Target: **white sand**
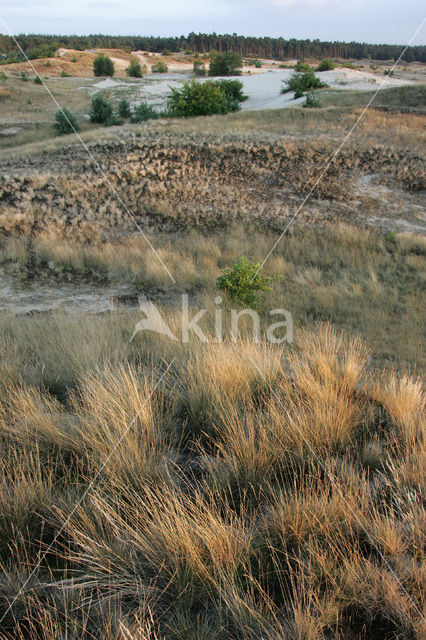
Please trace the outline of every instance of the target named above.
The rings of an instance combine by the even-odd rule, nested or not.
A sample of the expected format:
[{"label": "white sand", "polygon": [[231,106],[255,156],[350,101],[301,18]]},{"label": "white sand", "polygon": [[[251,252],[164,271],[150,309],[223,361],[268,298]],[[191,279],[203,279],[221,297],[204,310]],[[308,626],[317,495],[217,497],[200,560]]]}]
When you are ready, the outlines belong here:
[{"label": "white sand", "polygon": [[[293,93],[280,94],[283,85],[294,73],[293,69],[272,69],[266,70],[251,70],[251,75],[244,75],[235,77],[243,82],[244,92],[250,97],[241,105],[243,110],[252,110],[275,109],[292,106],[304,102],[304,98],[293,100]],[[136,83],[129,84],[126,80],[107,78],[96,83],[88,89],[90,95],[100,90],[116,88],[121,91],[124,87],[128,87],[130,93],[127,97],[132,104],[136,104],[144,100],[160,108],[165,106],[166,99],[171,87],[179,87],[183,82],[193,78],[193,74],[172,72],[167,74],[149,74]],[[377,89],[382,85],[386,88],[414,84],[413,81],[396,79],[361,71],[349,69],[338,69],[330,71],[319,73],[318,77],[334,89],[345,90],[369,91]],[[152,64],[154,56],[146,56],[141,54],[140,59],[145,63]]]}]

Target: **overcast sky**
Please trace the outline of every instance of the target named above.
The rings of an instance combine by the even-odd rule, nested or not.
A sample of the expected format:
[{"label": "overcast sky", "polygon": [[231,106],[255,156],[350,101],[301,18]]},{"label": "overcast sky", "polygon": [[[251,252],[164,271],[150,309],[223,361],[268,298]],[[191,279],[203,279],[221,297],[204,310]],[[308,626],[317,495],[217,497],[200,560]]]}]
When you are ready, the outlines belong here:
[{"label": "overcast sky", "polygon": [[[0,15],[14,34],[29,33],[89,34],[94,33],[137,35],[185,35],[192,31],[199,32],[236,33],[246,35],[262,35],[329,40],[358,41],[406,44],[424,18],[424,0],[175,0],[20,0],[0,0]],[[416,39],[415,44],[426,44],[426,30],[424,26]],[[0,21],[0,33],[6,32]]]}]

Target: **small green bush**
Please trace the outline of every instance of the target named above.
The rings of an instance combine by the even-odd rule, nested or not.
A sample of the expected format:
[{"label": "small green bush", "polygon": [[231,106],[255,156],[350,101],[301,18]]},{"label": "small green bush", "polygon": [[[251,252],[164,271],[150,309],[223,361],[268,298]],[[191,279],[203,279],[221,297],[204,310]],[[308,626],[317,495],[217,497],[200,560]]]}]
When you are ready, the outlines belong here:
[{"label": "small green bush", "polygon": [[270,276],[262,276],[258,273],[260,269],[260,262],[255,262],[251,263],[244,257],[240,257],[237,263],[234,263],[231,268],[225,269],[222,275],[217,278],[216,283],[217,289],[226,293],[230,300],[244,307],[256,308],[258,304],[256,297],[257,291],[271,291],[270,284],[272,280]]},{"label": "small green bush", "polygon": [[68,74],[65,70],[61,70],[60,77],[71,77],[71,74]]},{"label": "small green bush", "polygon": [[195,60],[193,66],[193,72],[196,76],[203,77],[201,76],[206,76],[206,68],[204,64],[201,60]]},{"label": "small green bush", "polygon": [[256,68],[261,68],[262,66],[262,62],[259,60],[255,60],[253,63],[253,64],[255,67]]},{"label": "small green bush", "polygon": [[223,53],[212,53],[211,58],[209,72],[209,76],[224,76],[241,75],[242,57],[239,53],[231,51]]},{"label": "small green bush", "polygon": [[120,117],[123,118],[130,118],[132,114],[130,108],[130,104],[127,100],[123,99],[119,102],[118,108],[118,112]]},{"label": "small green bush", "polygon": [[300,92],[303,94],[307,90],[320,88],[328,86],[320,80],[320,79],[316,77],[314,71],[310,70],[303,73],[296,73],[292,75],[290,79],[286,83],[286,85],[282,88],[281,93],[286,93],[290,91],[298,92],[298,97],[301,97]]},{"label": "small green bush", "polygon": [[0,80],[6,80],[7,78],[7,76],[5,72],[4,71],[0,71]]},{"label": "small green bush", "polygon": [[179,89],[172,89],[167,105],[169,114],[173,117],[192,117],[205,115],[224,114],[229,112],[238,110],[240,107],[240,102],[248,98],[242,92],[243,86],[242,82],[235,80],[227,80],[199,82],[194,80],[186,83]]},{"label": "small green bush", "polygon": [[28,81],[28,78],[25,72],[22,71],[20,75],[20,79],[23,81]]},{"label": "small green bush", "polygon": [[225,79],[221,80],[215,81],[215,84],[221,88],[230,101],[242,102],[248,99],[248,96],[243,93],[243,83],[239,80],[234,80]]},{"label": "small green bush", "polygon": [[302,89],[298,88],[297,88],[294,94],[294,99],[298,99],[304,96],[304,93]]},{"label": "small green bush", "polygon": [[138,123],[146,121],[152,119],[157,119],[159,116],[158,112],[150,105],[145,102],[143,102],[135,108],[133,113],[131,117],[131,123]]},{"label": "small green bush", "polygon": [[92,98],[91,102],[91,106],[89,114],[90,116],[90,120],[94,123],[100,123],[104,124],[112,117],[113,111],[112,105],[99,95],[97,95]]},{"label": "small green bush", "polygon": [[111,126],[119,126],[123,125],[124,121],[123,119],[119,117],[114,114],[113,114],[105,121],[104,125],[108,127]]},{"label": "small green bush", "polygon": [[167,104],[169,114],[173,117],[192,117],[206,115],[222,114],[227,112],[229,108],[228,100],[223,90],[217,83],[211,81],[199,82],[195,81],[184,83],[181,89],[172,89]]},{"label": "small green bush", "polygon": [[77,61],[77,59],[74,55],[71,59],[72,64],[73,63],[76,63]]},{"label": "small green bush", "polygon": [[311,67],[306,63],[305,62],[303,58],[301,59],[299,59],[295,67],[296,72],[306,72],[311,70]]},{"label": "small green bush", "polygon": [[40,84],[38,85],[42,84],[42,81],[40,77],[39,76],[35,76],[34,79],[34,83],[36,84]]},{"label": "small green bush", "polygon": [[152,66],[152,72],[155,73],[166,73],[168,72],[168,68],[167,64],[163,61],[159,61],[153,65]]},{"label": "small green bush", "polygon": [[335,65],[332,60],[328,59],[323,59],[320,63],[316,70],[319,72],[328,71],[335,69]]},{"label": "small green bush", "polygon": [[[126,72],[128,76],[137,78],[141,78],[143,75],[143,69],[141,65],[137,59],[133,58],[132,58],[129,65],[126,69]],[[145,68],[147,67],[144,64]]]},{"label": "small green bush", "polygon": [[58,135],[63,135],[73,133],[81,130],[75,117],[67,108],[59,109],[55,114],[55,119],[54,126]]},{"label": "small green bush", "polygon": [[306,100],[304,106],[310,108],[319,108],[321,105],[320,100],[315,91],[311,90],[306,96]]},{"label": "small green bush", "polygon": [[114,74],[114,66],[113,61],[109,57],[102,53],[100,53],[95,57],[93,65],[93,72],[96,77],[107,76],[112,77]]},{"label": "small green bush", "polygon": [[396,242],[396,232],[392,230],[385,234],[384,237],[385,241],[391,244],[395,244]]}]

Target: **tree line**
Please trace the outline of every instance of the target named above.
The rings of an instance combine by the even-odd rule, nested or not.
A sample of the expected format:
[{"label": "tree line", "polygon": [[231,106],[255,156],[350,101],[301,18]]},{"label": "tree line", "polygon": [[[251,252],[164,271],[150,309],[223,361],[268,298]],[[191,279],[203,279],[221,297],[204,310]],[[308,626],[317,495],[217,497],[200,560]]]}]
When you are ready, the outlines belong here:
[{"label": "tree line", "polygon": [[[290,39],[266,37],[250,37],[234,34],[219,35],[215,33],[208,34],[191,32],[188,36],[166,37],[144,36],[111,36],[99,34],[84,36],[71,35],[67,36],[59,35],[23,34],[16,37],[30,59],[52,56],[58,47],[82,50],[94,48],[118,48],[126,50],[143,50],[153,52],[177,52],[200,53],[235,51],[245,57],[257,57],[280,60],[288,58],[329,58],[389,60],[398,58],[404,49],[404,45],[380,44],[372,44],[356,42],[349,42]],[[9,61],[22,59],[12,38],[8,36],[0,35],[0,50],[2,58]],[[403,57],[404,62],[426,62],[426,46],[409,46]]]}]

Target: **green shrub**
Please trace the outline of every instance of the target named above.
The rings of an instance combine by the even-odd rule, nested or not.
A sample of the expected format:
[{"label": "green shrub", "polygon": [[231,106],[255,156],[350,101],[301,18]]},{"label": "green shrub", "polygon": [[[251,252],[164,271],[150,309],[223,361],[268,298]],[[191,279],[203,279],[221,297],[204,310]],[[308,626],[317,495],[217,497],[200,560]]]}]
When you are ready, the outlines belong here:
[{"label": "green shrub", "polygon": [[242,306],[255,308],[259,305],[255,295],[259,291],[271,291],[270,284],[272,280],[269,276],[262,276],[258,273],[260,269],[260,262],[255,262],[251,263],[244,257],[240,257],[237,263],[234,263],[231,268],[225,269],[222,275],[217,278],[216,285],[218,289],[225,292],[231,301],[237,303]]},{"label": "green shrub", "polygon": [[25,72],[22,71],[20,75],[20,79],[23,81],[28,81],[28,78]]},{"label": "green shrub", "polygon": [[311,69],[311,67],[306,63],[305,62],[303,58],[301,59],[299,59],[295,67],[295,71],[304,73],[302,72],[310,71]]},{"label": "green shrub", "polygon": [[123,118],[130,118],[132,114],[131,113],[130,104],[127,100],[123,99],[119,102],[118,108],[118,112],[120,117]]},{"label": "green shrub", "polygon": [[49,67],[51,66],[51,64],[50,60],[47,60],[44,64],[44,66]]},{"label": "green shrub", "polygon": [[73,133],[79,131],[80,128],[77,121],[75,117],[67,108],[59,109],[55,114],[55,121],[54,126],[58,135],[61,135]]},{"label": "green shrub", "polygon": [[150,105],[145,102],[143,102],[135,108],[133,113],[131,117],[131,123],[138,123],[146,121],[152,119],[157,119],[159,116],[158,112]]},{"label": "green shrub", "polygon": [[384,70],[384,75],[391,76],[395,75],[394,74],[394,70],[391,70],[388,69]]},{"label": "green shrub", "polygon": [[166,73],[168,72],[168,68],[167,64],[163,61],[159,61],[153,65],[152,66],[152,72],[155,73]]},{"label": "green shrub", "polygon": [[255,60],[253,63],[253,64],[255,67],[256,68],[261,68],[262,66],[262,62],[259,60]]},{"label": "green shrub", "polygon": [[172,52],[170,50],[166,49],[162,51],[162,55],[165,56],[171,56],[172,54]]},{"label": "green shrub", "polygon": [[385,241],[389,243],[394,244],[396,243],[396,232],[392,230],[387,233],[384,236]]},{"label": "green shrub", "polygon": [[314,90],[310,90],[306,96],[306,100],[304,105],[305,107],[314,108],[319,108],[321,105],[318,95],[316,94]]},{"label": "green shrub", "polygon": [[34,83],[37,84],[42,84],[42,81],[40,77],[39,76],[35,76],[34,79]]},{"label": "green shrub", "polygon": [[212,81],[200,82],[194,81],[190,82],[185,82],[181,89],[172,89],[167,104],[169,114],[173,117],[190,117],[206,115],[222,114],[228,112],[228,101],[224,92],[218,84]]},{"label": "green shrub", "polygon": [[119,126],[123,124],[124,120],[114,114],[113,114],[105,121],[104,125],[108,127],[111,126]]},{"label": "green shrub", "polygon": [[102,53],[100,53],[95,57],[93,65],[93,71],[95,76],[98,77],[104,76],[108,76],[112,77],[114,74],[114,66],[113,61],[109,57]]},{"label": "green shrub", "polygon": [[240,101],[248,98],[242,93],[243,86],[242,82],[235,80],[229,80],[198,82],[194,80],[186,83],[179,89],[172,89],[167,105],[169,114],[173,117],[190,117],[206,115],[223,114],[240,109]]},{"label": "green shrub", "polygon": [[71,74],[68,74],[65,70],[61,70],[60,77],[71,77]]},{"label": "green shrub", "polygon": [[197,76],[205,76],[206,74],[206,68],[204,64],[201,60],[195,60],[193,66],[193,73]]},{"label": "green shrub", "polygon": [[241,54],[231,51],[223,53],[212,53],[211,58],[209,72],[209,76],[226,76],[241,75],[242,59]]},{"label": "green shrub", "polygon": [[[128,67],[126,68],[126,72],[128,76],[137,78],[141,78],[143,75],[143,69],[141,65],[137,59],[133,58],[132,58]],[[146,65],[144,65],[145,67],[146,69]]]},{"label": "green shrub", "polygon": [[248,99],[248,96],[243,93],[243,83],[239,80],[231,80],[225,79],[221,80],[215,81],[215,84],[219,86],[224,92],[230,101],[242,102]]},{"label": "green shrub", "polygon": [[77,59],[74,55],[71,59],[72,64],[73,63],[76,63],[77,61]]},{"label": "green shrub", "polygon": [[305,93],[303,92],[307,91],[311,89],[315,89],[328,86],[316,77],[314,71],[310,70],[303,73],[302,74],[298,73],[293,74],[284,87],[282,88],[281,93],[286,93],[290,91],[298,92],[300,97],[300,92]]},{"label": "green shrub", "polygon": [[332,60],[328,59],[323,59],[320,63],[316,70],[319,72],[332,70],[336,67]]},{"label": "green shrub", "polygon": [[90,120],[94,123],[100,123],[104,124],[108,119],[112,117],[113,111],[112,105],[99,95],[97,95],[92,98],[91,102],[91,106],[89,114],[90,116]]},{"label": "green shrub", "polygon": [[298,88],[297,88],[294,94],[294,99],[298,99],[304,96],[304,93],[302,89]]}]

